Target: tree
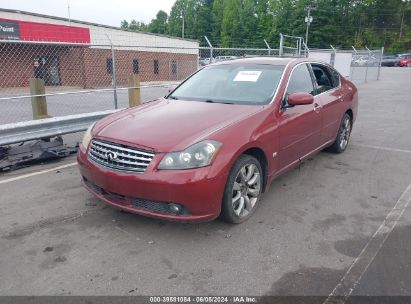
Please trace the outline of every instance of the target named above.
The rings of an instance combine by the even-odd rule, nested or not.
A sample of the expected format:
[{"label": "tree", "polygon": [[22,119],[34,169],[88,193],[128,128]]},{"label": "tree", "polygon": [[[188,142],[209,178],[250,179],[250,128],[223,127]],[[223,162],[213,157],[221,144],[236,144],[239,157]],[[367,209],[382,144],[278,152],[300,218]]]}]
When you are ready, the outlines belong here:
[{"label": "tree", "polygon": [[240,22],[240,39],[239,43],[242,45],[254,46],[256,41],[255,36],[257,30],[258,20],[258,16],[256,12],[256,0],[243,0],[240,8],[238,17]]},{"label": "tree", "polygon": [[214,0],[213,5],[212,3],[211,18],[211,39],[214,41],[219,41],[221,37],[221,28],[223,19],[224,7],[224,0]]},{"label": "tree", "polygon": [[147,31],[148,29],[146,24],[142,22],[139,22],[133,19],[130,23],[129,25],[129,29],[133,31]]},{"label": "tree", "polygon": [[120,27],[123,29],[128,29],[129,28],[129,24],[127,20],[122,20],[121,23]]},{"label": "tree", "polygon": [[273,30],[273,15],[275,14],[270,8],[270,2],[266,0],[258,0],[256,4],[255,13],[257,17],[256,26],[256,33],[254,34],[254,38],[260,46],[264,46],[264,39],[271,41],[270,36],[274,35]]},{"label": "tree", "polygon": [[168,26],[167,21],[168,23],[168,17],[167,13],[162,10],[160,10],[157,14],[155,19],[154,19],[149,23],[148,27],[148,31],[153,33],[166,34],[168,31]]},{"label": "tree", "polygon": [[148,25],[144,23],[133,20],[129,23],[125,19],[121,23],[121,27],[126,29],[152,32],[182,37],[184,19],[184,37],[198,40],[205,45],[204,35],[208,37],[214,46],[237,47],[265,47],[263,40],[266,39],[273,48],[278,47],[279,33],[296,36],[305,37],[306,24],[304,20],[306,13],[305,7],[309,5],[315,7],[311,14],[313,18],[309,31],[309,48],[329,48],[331,44],[337,47],[378,47],[385,46],[386,50],[400,52],[411,48],[411,2],[400,0],[176,0],[168,17],[165,11],[159,11],[156,16]]},{"label": "tree", "polygon": [[237,0],[225,0],[224,7],[222,24],[221,25],[221,41],[220,45],[223,47],[228,47],[239,46],[242,33],[241,32],[241,28],[240,21],[238,17],[240,12],[240,2]]},{"label": "tree", "polygon": [[186,14],[187,8],[187,0],[176,0],[174,4],[171,9],[168,25],[168,30],[169,34],[173,36],[182,37],[183,20],[183,16],[187,15]]},{"label": "tree", "polygon": [[211,22],[212,16],[212,6],[213,0],[197,0],[194,7],[195,12],[194,35],[195,38],[201,40],[199,41],[204,41],[204,36],[211,38],[212,26]]}]

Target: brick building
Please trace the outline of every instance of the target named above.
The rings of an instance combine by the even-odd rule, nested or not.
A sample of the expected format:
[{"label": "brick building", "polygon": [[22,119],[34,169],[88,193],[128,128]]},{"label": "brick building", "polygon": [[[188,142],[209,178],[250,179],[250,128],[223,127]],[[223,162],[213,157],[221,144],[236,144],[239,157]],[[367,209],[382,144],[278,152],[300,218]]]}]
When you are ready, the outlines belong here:
[{"label": "brick building", "polygon": [[33,77],[42,78],[49,86],[69,86],[87,88],[96,88],[110,86],[112,82],[113,66],[111,43],[113,44],[116,77],[117,85],[126,85],[130,75],[139,73],[141,81],[166,81],[183,79],[196,70],[198,61],[198,42],[196,41],[148,33],[128,31],[115,27],[20,11],[0,9],[0,87],[28,87],[29,79]]}]

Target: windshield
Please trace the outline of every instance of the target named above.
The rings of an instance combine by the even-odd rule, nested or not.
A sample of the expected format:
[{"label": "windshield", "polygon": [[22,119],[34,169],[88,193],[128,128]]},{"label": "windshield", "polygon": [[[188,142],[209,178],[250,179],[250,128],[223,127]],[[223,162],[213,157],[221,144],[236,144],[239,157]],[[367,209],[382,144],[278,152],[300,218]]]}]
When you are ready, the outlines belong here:
[{"label": "windshield", "polygon": [[168,98],[187,100],[212,102],[242,104],[256,105],[267,104],[271,101],[276,90],[285,66],[279,66],[260,64],[223,64],[225,65],[210,66],[203,69],[196,73],[177,88]]}]

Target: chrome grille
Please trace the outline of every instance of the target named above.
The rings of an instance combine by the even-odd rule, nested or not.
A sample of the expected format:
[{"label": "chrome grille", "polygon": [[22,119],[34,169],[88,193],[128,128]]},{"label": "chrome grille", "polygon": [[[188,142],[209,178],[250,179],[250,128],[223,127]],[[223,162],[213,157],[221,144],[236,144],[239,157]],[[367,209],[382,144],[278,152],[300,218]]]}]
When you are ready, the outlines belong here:
[{"label": "chrome grille", "polygon": [[92,140],[89,150],[88,155],[90,160],[103,166],[114,169],[123,171],[144,172],[150,163],[153,157],[154,157],[154,153],[151,153],[133,148],[98,140]]}]

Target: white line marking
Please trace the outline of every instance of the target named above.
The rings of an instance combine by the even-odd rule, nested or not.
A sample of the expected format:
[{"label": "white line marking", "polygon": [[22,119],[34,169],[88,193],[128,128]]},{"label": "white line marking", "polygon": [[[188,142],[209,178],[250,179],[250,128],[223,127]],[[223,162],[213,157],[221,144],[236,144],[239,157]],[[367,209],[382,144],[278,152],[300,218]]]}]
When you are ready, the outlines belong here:
[{"label": "white line marking", "polygon": [[358,257],[353,262],[340,281],[322,304],[331,303],[345,303],[356,287],[364,274],[384,244],[386,240],[395,227],[411,201],[411,183],[410,183],[397,202],[388,214],[383,222],[364,247]]},{"label": "white line marking", "polygon": [[411,150],[399,149],[385,147],[370,145],[363,144],[351,143],[351,145],[356,146],[367,148],[369,148],[373,149],[389,151],[396,152],[411,153]]},{"label": "white line marking", "polygon": [[15,181],[27,178],[38,175],[66,168],[74,166],[78,165],[77,164],[77,162],[73,162],[68,164],[52,168],[39,171],[30,173],[23,175],[7,179],[3,180],[0,180],[0,184],[4,184]]}]

